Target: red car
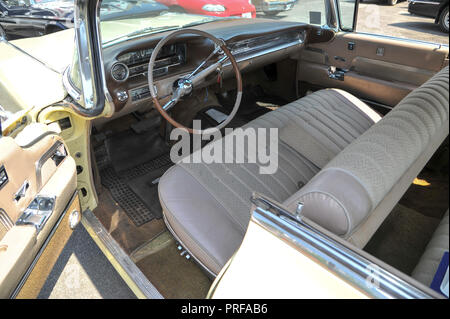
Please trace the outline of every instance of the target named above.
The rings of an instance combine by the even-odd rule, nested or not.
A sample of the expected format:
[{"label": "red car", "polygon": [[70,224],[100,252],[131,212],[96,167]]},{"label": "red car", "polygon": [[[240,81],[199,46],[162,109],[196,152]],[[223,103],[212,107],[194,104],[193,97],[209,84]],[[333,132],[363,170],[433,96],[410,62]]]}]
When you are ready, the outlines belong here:
[{"label": "red car", "polygon": [[256,18],[256,11],[255,7],[251,2],[251,0],[156,0],[159,2],[167,6],[173,11],[215,16],[223,17],[236,16],[247,18]]}]

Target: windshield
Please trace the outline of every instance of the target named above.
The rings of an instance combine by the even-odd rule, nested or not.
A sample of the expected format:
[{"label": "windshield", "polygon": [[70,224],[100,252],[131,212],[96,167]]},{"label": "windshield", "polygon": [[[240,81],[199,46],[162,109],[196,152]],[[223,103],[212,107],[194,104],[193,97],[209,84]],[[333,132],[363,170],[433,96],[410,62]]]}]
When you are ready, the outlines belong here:
[{"label": "windshield", "polygon": [[[103,0],[100,12],[102,39],[104,45],[115,43],[134,37],[149,33],[154,33],[205,24],[227,19],[254,19],[258,17],[296,21],[309,22],[308,11],[295,9],[296,0],[279,0],[275,1],[269,0]],[[318,7],[317,12],[321,24],[324,22],[323,14]],[[323,0],[314,0],[319,7],[323,4]],[[302,20],[301,15],[306,15]]]}]

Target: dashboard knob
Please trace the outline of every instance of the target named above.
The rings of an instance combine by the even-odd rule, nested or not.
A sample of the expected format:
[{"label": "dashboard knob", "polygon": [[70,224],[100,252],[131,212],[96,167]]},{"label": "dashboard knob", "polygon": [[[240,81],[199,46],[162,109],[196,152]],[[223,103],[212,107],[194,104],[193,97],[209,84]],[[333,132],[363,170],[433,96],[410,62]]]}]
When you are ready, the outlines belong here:
[{"label": "dashboard knob", "polygon": [[129,94],[125,91],[118,91],[116,94],[117,99],[121,102],[123,102],[127,101],[129,96],[127,95]]}]

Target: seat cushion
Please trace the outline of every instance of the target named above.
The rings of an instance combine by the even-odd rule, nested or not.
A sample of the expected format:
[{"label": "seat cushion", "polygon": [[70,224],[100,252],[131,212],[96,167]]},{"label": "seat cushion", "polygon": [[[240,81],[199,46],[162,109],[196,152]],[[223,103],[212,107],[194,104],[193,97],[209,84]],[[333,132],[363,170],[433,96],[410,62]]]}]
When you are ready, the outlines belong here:
[{"label": "seat cushion", "polygon": [[[264,115],[231,134],[235,137],[242,136],[247,128],[277,128],[279,133],[278,154],[278,169],[272,174],[260,174],[261,163],[225,164],[179,163],[166,172],[159,182],[159,194],[166,223],[172,232],[197,261],[205,267],[211,274],[216,275],[240,245],[250,219],[250,198],[253,192],[258,192],[280,202],[284,201],[306,184],[328,161],[380,119],[379,115],[355,97],[341,90],[321,90]],[[235,158],[235,152],[223,145],[223,153]],[[215,147],[215,141],[204,147],[203,151],[207,152]],[[301,146],[303,140],[309,140],[308,147]],[[245,149],[255,146],[244,143]],[[267,146],[270,139],[265,138]]]},{"label": "seat cushion", "polygon": [[427,246],[427,247],[418,264],[412,273],[412,277],[421,282],[427,286],[430,286],[433,280],[435,274],[437,270],[444,253],[449,251],[449,213],[447,209],[447,212],[436,230]]}]

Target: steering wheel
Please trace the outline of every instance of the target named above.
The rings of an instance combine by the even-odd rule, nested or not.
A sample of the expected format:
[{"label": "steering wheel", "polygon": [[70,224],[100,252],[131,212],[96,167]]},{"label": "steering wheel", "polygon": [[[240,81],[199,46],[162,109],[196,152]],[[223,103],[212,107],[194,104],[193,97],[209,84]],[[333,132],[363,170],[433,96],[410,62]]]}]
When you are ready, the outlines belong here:
[{"label": "steering wheel", "polygon": [[[229,124],[236,114],[240,105],[242,97],[242,78],[236,61],[223,40],[219,40],[214,36],[207,32],[195,29],[182,29],[173,32],[161,39],[154,49],[151,56],[148,67],[148,84],[152,99],[155,107],[166,120],[175,127],[185,129],[192,134],[198,134],[210,132],[224,128]],[[223,65],[229,59],[234,71],[237,82],[237,94],[234,106],[231,112],[225,120],[215,127],[204,130],[195,130],[182,125],[173,119],[168,113],[181,99],[184,96],[188,95],[194,90],[196,86],[202,83],[206,77],[214,72],[218,72],[221,77]],[[154,84],[153,73],[155,62],[159,52],[164,45],[174,38],[182,34],[193,34],[205,37],[209,39],[215,44],[215,48],[206,59],[202,61],[194,71],[187,75],[182,76],[175,81],[173,85],[170,100],[162,106],[159,102],[158,93]],[[206,67],[207,62],[217,55],[218,57],[217,61]]]}]

